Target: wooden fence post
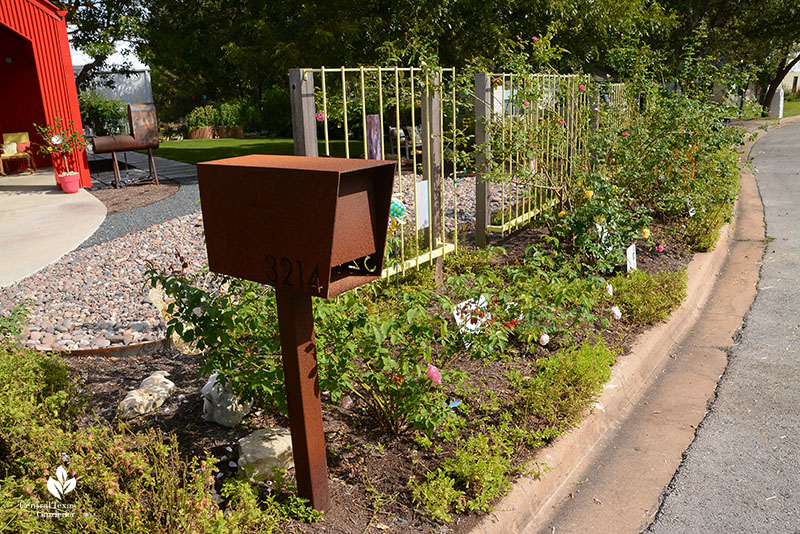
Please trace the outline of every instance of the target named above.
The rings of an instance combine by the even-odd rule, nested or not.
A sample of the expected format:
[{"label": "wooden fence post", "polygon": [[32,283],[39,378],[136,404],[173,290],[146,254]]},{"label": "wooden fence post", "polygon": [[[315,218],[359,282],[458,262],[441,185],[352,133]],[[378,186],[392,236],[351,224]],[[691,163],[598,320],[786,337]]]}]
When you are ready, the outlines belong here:
[{"label": "wooden fence post", "polygon": [[[491,113],[492,89],[489,74],[484,72],[476,72],[475,77],[475,142],[476,148],[488,143],[488,126],[491,119]],[[479,149],[476,153],[476,228],[476,246],[483,248],[487,246],[487,228],[490,216],[489,205],[489,184],[483,180],[483,175],[489,163]]]},{"label": "wooden fence post", "polygon": [[374,160],[380,160],[382,156],[381,152],[382,144],[382,125],[380,121],[380,115],[376,114],[368,114],[366,118],[365,151],[366,149],[367,159]]},{"label": "wooden fence post", "polygon": [[292,115],[294,147],[294,155],[318,157],[317,130],[315,112],[315,97],[313,77],[313,73],[304,69],[290,69],[289,74]]},{"label": "wooden fence post", "polygon": [[[421,108],[422,134],[422,146],[423,178],[428,181],[431,233],[432,238],[430,245],[432,251],[439,245],[444,246],[444,238],[442,224],[442,186],[441,173],[442,133],[440,87],[441,77],[439,73],[434,73],[431,80],[426,80],[426,84]],[[437,284],[443,283],[443,255],[433,261],[435,280]]]}]

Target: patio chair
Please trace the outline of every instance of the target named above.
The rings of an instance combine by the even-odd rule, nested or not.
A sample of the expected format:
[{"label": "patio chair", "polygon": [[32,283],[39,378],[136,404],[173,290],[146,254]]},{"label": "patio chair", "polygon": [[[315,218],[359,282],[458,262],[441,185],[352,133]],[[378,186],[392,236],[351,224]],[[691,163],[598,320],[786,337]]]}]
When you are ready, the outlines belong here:
[{"label": "patio chair", "polygon": [[30,141],[28,132],[19,132],[15,133],[2,134],[3,142],[0,148],[0,174],[7,175],[5,167],[7,167],[9,162],[14,161],[23,161],[27,162],[27,169],[32,175],[37,169],[35,163],[30,151]]}]

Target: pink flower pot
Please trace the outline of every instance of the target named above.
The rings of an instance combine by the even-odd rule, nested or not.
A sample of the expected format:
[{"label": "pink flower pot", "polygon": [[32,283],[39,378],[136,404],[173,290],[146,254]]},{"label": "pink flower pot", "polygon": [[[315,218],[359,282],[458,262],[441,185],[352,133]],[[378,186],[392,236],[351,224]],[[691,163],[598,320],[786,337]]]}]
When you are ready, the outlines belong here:
[{"label": "pink flower pot", "polygon": [[80,174],[71,174],[67,175],[59,175],[59,182],[63,191],[68,194],[77,193],[80,188]]}]

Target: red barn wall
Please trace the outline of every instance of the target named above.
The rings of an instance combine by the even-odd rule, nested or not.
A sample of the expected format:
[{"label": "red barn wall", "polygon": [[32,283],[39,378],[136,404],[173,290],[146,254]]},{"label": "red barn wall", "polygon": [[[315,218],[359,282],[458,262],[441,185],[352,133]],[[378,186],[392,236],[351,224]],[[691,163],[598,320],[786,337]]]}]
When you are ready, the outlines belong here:
[{"label": "red barn wall", "polygon": [[[32,53],[35,70],[35,82],[32,78],[33,73],[23,65],[11,62],[8,78],[3,70],[3,85],[12,85],[2,94],[18,98],[23,97],[22,102],[4,100],[3,107],[4,112],[10,107],[16,107],[12,123],[0,116],[0,122],[3,132],[16,131],[29,131],[34,140],[41,141],[34,132],[33,123],[41,124],[50,123],[58,114],[66,124],[72,120],[75,131],[82,132],[82,125],[68,42],[64,13],[45,0],[0,0],[0,31],[5,37],[0,38],[0,62],[19,53],[24,60],[27,52]],[[72,154],[69,158],[70,169],[80,171],[82,187],[91,187],[86,154],[84,150],[79,154]],[[56,174],[64,170],[63,162],[58,158],[54,163]],[[26,39],[30,44],[30,48],[23,43]],[[38,86],[38,92],[32,89],[34,85]],[[46,160],[40,160],[44,164],[52,163]],[[9,30],[17,34],[11,36]],[[10,50],[5,46],[14,46]]]}]

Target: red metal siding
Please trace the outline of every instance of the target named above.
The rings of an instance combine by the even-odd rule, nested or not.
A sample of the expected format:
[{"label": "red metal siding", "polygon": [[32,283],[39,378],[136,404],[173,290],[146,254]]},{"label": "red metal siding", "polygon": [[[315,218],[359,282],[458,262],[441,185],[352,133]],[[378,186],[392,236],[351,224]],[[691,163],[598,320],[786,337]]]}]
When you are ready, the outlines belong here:
[{"label": "red metal siding", "polygon": [[[41,95],[45,121],[50,122],[57,114],[66,122],[73,121],[75,129],[81,133],[82,126],[65,22],[62,12],[45,0],[0,0],[0,24],[31,41]],[[80,156],[73,153],[69,157],[70,168],[80,172],[82,187],[91,187],[91,182],[86,155],[84,151]],[[34,108],[39,106],[31,105],[30,130],[33,134],[32,123],[38,120]],[[63,163],[60,159],[54,162],[56,173],[64,171]],[[6,83],[14,83],[14,80],[6,80]]]}]

